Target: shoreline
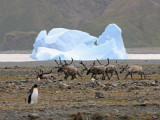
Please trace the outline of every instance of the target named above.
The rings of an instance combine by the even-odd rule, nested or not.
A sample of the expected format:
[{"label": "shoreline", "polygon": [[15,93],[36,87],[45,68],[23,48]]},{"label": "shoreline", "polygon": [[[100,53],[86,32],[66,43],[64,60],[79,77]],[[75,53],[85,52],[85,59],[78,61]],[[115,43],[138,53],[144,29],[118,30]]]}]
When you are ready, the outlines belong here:
[{"label": "shoreline", "polygon": [[[135,48],[126,48],[126,52],[129,54],[160,54],[160,47],[139,47]],[[6,51],[0,51],[0,54],[31,54],[32,52],[32,50],[10,50]]]},{"label": "shoreline", "polygon": [[[0,67],[5,67],[3,68],[12,67],[29,67],[44,66],[53,66],[53,67],[57,66],[57,65],[54,60],[49,60],[51,61],[25,61],[21,62],[23,61],[19,62],[0,62]],[[140,65],[152,65],[150,64],[158,65],[160,64],[160,60],[135,60],[131,59],[133,60],[129,59],[131,60],[110,60],[110,64],[119,65],[135,64]],[[78,67],[82,65],[79,64],[80,61],[74,60],[74,65]],[[92,65],[93,61],[84,61],[83,62],[88,64],[86,65]],[[102,64],[106,64],[106,61],[104,60],[101,61]],[[96,64],[98,64],[97,62]]]},{"label": "shoreline", "polygon": [[[0,54],[0,62],[31,62],[35,61],[38,62],[40,61],[36,61],[35,59],[30,58],[30,55],[32,54]],[[123,59],[126,60],[160,60],[160,54],[128,54],[128,59]],[[121,58],[120,60],[122,60]]]}]

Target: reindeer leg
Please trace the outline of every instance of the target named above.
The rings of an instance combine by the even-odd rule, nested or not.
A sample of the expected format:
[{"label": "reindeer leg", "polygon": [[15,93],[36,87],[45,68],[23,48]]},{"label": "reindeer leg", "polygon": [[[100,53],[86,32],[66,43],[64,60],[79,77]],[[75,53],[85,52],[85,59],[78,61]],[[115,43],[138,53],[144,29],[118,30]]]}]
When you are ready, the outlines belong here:
[{"label": "reindeer leg", "polygon": [[133,77],[132,73],[130,73],[131,77],[132,80],[132,75]]},{"label": "reindeer leg", "polygon": [[94,77],[97,81],[98,78],[96,76],[96,75],[95,73]]},{"label": "reindeer leg", "polygon": [[106,73],[106,74],[108,78],[109,81],[110,79],[108,73]]},{"label": "reindeer leg", "polygon": [[68,75],[65,75],[64,79],[66,80],[68,77]]},{"label": "reindeer leg", "polygon": [[110,80],[113,74],[111,71],[111,75],[110,78]]},{"label": "reindeer leg", "polygon": [[115,72],[117,76],[118,81],[119,80],[119,76],[117,71],[115,71]]},{"label": "reindeer leg", "polygon": [[82,79],[83,79],[80,73],[78,71],[77,73],[81,78]]},{"label": "reindeer leg", "polygon": [[77,80],[76,74],[74,74],[72,75],[72,79],[73,81],[76,77]]},{"label": "reindeer leg", "polygon": [[105,71],[106,75],[108,79],[109,81],[110,79],[108,73],[108,71]]},{"label": "reindeer leg", "polygon": [[139,72],[138,74],[139,74],[141,78],[142,80],[142,73]]},{"label": "reindeer leg", "polygon": [[146,79],[145,73],[143,72],[141,73],[144,75],[144,79]]},{"label": "reindeer leg", "polygon": [[142,78],[142,74],[144,77],[145,80],[146,78],[145,73],[143,72],[141,72],[141,80]]},{"label": "reindeer leg", "polygon": [[138,72],[138,76],[139,74],[142,80],[142,73],[140,72]]},{"label": "reindeer leg", "polygon": [[75,76],[73,75],[72,74],[72,79],[70,80],[74,80]]},{"label": "reindeer leg", "polygon": [[126,74],[125,78],[123,79],[126,79],[130,73]]},{"label": "reindeer leg", "polygon": [[93,78],[94,74],[92,74],[91,76],[91,80]]},{"label": "reindeer leg", "polygon": [[106,80],[105,79],[104,73],[102,76],[102,80]]},{"label": "reindeer leg", "polygon": [[78,79],[77,78],[76,73],[75,75],[74,73],[74,78]]}]

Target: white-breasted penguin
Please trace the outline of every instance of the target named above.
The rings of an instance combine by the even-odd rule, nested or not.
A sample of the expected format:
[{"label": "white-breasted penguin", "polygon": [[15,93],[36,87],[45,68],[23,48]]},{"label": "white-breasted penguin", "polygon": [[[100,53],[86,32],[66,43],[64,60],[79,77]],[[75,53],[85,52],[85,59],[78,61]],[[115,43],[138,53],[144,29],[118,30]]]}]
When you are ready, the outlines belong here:
[{"label": "white-breasted penguin", "polygon": [[33,104],[37,103],[38,97],[38,88],[37,84],[34,84],[30,90],[29,92],[28,101],[29,104]]}]

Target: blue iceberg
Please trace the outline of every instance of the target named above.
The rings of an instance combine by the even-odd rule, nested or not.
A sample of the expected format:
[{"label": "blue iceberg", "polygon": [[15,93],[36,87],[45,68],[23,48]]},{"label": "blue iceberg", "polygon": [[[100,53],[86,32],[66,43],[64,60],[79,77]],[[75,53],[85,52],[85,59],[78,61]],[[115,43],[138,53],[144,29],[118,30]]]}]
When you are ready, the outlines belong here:
[{"label": "blue iceberg", "polygon": [[[72,58],[75,60],[93,60],[97,59],[104,60],[108,58],[111,59],[126,59],[128,58],[128,54],[126,52],[123,41],[122,36],[122,30],[115,24],[111,24],[106,27],[106,28],[104,32],[98,38],[90,35],[88,33],[76,30],[71,30],[63,28],[55,28],[53,29],[47,34],[46,30],[40,32],[37,37],[34,44],[33,45],[34,48],[31,55],[31,58],[38,60],[36,61],[51,60],[58,60],[60,55],[62,60],[69,60]],[[95,42],[97,42],[97,45],[95,45]]]}]

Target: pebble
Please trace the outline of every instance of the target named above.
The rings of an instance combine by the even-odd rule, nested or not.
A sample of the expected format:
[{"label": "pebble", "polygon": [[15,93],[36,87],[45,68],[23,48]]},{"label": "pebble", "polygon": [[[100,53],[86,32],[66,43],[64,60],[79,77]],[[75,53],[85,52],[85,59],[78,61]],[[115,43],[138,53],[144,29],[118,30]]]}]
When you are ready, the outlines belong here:
[{"label": "pebble", "polygon": [[114,87],[117,87],[119,85],[115,83],[111,85]]},{"label": "pebble", "polygon": [[93,88],[95,88],[97,86],[96,83],[92,82],[88,84],[90,85],[89,86]]},{"label": "pebble", "polygon": [[39,115],[35,113],[31,114],[27,116],[32,120],[32,119],[36,119],[39,118]]},{"label": "pebble", "polygon": [[27,88],[24,86],[20,86],[19,89],[21,90]]},{"label": "pebble", "polygon": [[151,86],[156,86],[156,82],[154,81],[152,81],[151,84]]},{"label": "pebble", "polygon": [[104,94],[99,92],[95,92],[95,97],[100,98],[104,98]]},{"label": "pebble", "polygon": [[20,82],[24,83],[28,82],[26,80],[21,80]]}]

